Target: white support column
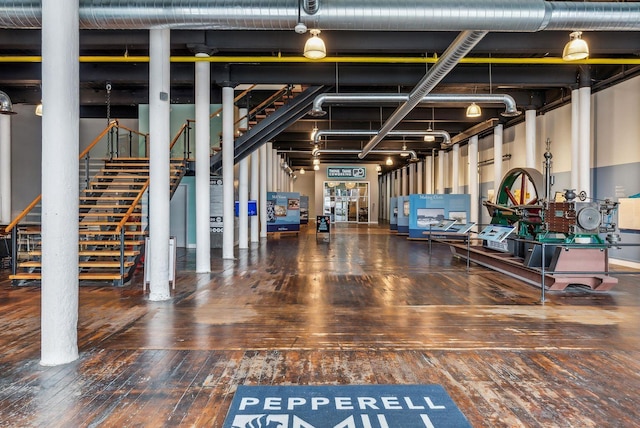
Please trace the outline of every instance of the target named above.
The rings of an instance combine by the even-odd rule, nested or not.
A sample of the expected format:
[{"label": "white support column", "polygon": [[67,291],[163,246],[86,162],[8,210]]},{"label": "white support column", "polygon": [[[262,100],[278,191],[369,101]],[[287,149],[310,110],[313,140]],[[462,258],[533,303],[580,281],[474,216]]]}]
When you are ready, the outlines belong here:
[{"label": "white support column", "polygon": [[223,190],[223,249],[222,253],[223,259],[234,259],[234,230],[235,226],[234,209],[234,89],[229,86],[222,87],[222,101],[223,105],[222,120],[223,143],[222,148]]},{"label": "white support column", "polygon": [[408,165],[409,176],[408,179],[408,195],[414,194],[415,179],[415,170],[416,164],[412,163]]},{"label": "white support column", "polygon": [[578,164],[579,174],[579,187],[578,192],[584,191],[590,198],[596,196],[591,193],[590,166],[591,168],[591,88],[587,86],[579,88],[579,102],[580,106],[579,121],[579,160]]},{"label": "white support column", "polygon": [[434,157],[430,156],[425,162],[425,194],[433,194],[433,173]]},{"label": "white support column", "polygon": [[424,180],[423,176],[424,168],[423,161],[421,161],[417,163],[417,187],[416,191],[418,195],[423,193],[423,188]]},{"label": "white support column", "polygon": [[[525,156],[526,154],[525,164],[527,168],[532,168],[536,169],[535,155],[536,143],[536,110],[525,110]],[[538,170],[541,168],[537,168]]]},{"label": "white support column", "polygon": [[78,267],[78,250],[79,128],[79,32],[78,1],[68,0],[43,0],[42,5],[42,99],[46,106],[42,119],[42,160],[42,191],[42,269],[41,292],[41,365],[50,366],[65,364],[78,358],[77,334],[79,290]]},{"label": "white support column", "polygon": [[[260,158],[264,160],[265,170],[266,176],[264,178],[266,185],[266,191],[272,191],[272,180],[273,170],[272,166],[273,162],[272,151],[272,144],[273,143],[269,142],[260,147],[264,149],[264,154],[261,152]],[[263,202],[264,204],[266,200],[266,194]],[[266,210],[266,203],[265,208]]]},{"label": "white support column", "polygon": [[169,273],[169,257],[170,191],[169,187],[170,151],[170,69],[170,29],[165,29],[150,29],[149,96],[150,161],[149,166],[149,237],[151,250],[145,262],[149,264],[150,293],[149,298],[152,302],[170,299]]},{"label": "white support column", "polygon": [[267,238],[267,209],[266,205],[267,195],[267,181],[268,173],[269,155],[268,157],[270,143],[260,145],[259,154],[259,199],[258,204],[260,216],[260,238]]},{"label": "white support column", "polygon": [[409,193],[409,168],[410,167],[406,166],[402,169],[403,173],[402,190],[402,195],[406,197]]},{"label": "white support column", "polygon": [[[250,200],[256,200],[256,209],[259,205],[260,198],[259,189],[259,166],[262,161],[259,155],[259,150],[255,150],[250,157]],[[258,215],[250,216],[250,242],[259,242],[259,219]]]},{"label": "white support column", "polygon": [[249,248],[248,241],[248,228],[249,224],[248,209],[249,177],[249,161],[248,156],[239,161],[239,213],[238,217],[239,227],[239,232],[238,249],[245,249]]},{"label": "white support column", "polygon": [[11,202],[12,198],[11,189],[11,115],[0,114],[0,224],[6,224],[10,223],[12,214],[11,209]]},{"label": "white support column", "polygon": [[469,191],[471,204],[470,209],[470,221],[478,223],[479,221],[479,202],[478,169],[478,136],[476,135],[469,139],[468,146],[469,172]]},{"label": "white support column", "polygon": [[[196,197],[196,273],[211,273],[210,215],[210,122],[209,118],[210,110],[210,63],[206,61],[195,61],[195,105],[196,171],[195,181]],[[206,53],[197,53],[196,58],[209,58]]]},{"label": "white support column", "polygon": [[452,146],[451,158],[452,164],[452,194],[461,194],[459,183],[459,156],[460,158],[459,149],[459,144],[457,143]]},{"label": "white support column", "polygon": [[391,190],[392,178],[391,173],[387,173],[386,176],[386,211],[385,216],[386,214],[386,220],[390,221],[390,198],[392,197]]},{"label": "white support column", "polygon": [[437,185],[436,194],[444,194],[444,185],[445,165],[444,167],[445,151],[443,150],[438,150],[438,168]]},{"label": "white support column", "polygon": [[277,153],[277,149],[272,149],[272,175],[271,179],[272,183],[272,192],[278,192],[278,184],[280,175],[279,158]]},{"label": "white support column", "polygon": [[578,190],[580,188],[579,177],[579,161],[580,139],[580,105],[579,98],[580,92],[578,88],[571,91],[571,153],[570,184],[570,188]]},{"label": "white support column", "polygon": [[494,148],[493,152],[494,160],[494,195],[498,194],[500,185],[502,180],[503,137],[503,125],[499,123],[494,129]]}]

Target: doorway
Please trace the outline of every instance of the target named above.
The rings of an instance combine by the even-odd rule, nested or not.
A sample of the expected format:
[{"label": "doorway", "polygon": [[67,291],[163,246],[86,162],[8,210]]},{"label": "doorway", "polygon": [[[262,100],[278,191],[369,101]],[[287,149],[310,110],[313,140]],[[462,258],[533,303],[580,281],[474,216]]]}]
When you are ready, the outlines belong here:
[{"label": "doorway", "polygon": [[333,215],[333,221],[336,223],[369,223],[369,182],[356,182],[326,181],[323,186],[323,193],[324,207],[323,211],[325,215]]}]

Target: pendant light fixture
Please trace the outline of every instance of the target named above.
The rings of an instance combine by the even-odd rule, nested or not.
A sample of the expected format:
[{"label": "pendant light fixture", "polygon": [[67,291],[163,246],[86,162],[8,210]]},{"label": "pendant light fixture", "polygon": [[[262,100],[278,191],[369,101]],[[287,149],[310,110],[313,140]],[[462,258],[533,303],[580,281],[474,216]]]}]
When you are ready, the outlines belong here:
[{"label": "pendant light fixture", "polygon": [[582,33],[581,31],[577,31],[570,33],[570,41],[566,44],[564,48],[562,57],[564,61],[570,61],[583,60],[589,58],[589,49],[588,45],[585,40],[581,39]]},{"label": "pendant light fixture", "polygon": [[41,117],[43,112],[43,106],[42,101],[36,106],[35,111],[35,115]]},{"label": "pendant light fixture", "polygon": [[299,171],[300,174],[303,175],[306,173],[305,169],[301,167]]},{"label": "pendant light fixture", "polygon": [[310,32],[312,36],[306,41],[304,48],[304,56],[307,58],[316,60],[326,57],[326,49],[324,41],[318,35],[322,32],[317,29],[311,29]]},{"label": "pendant light fixture", "polygon": [[480,106],[479,106],[474,102],[472,102],[472,104],[468,106],[466,112],[466,116],[470,118],[476,118],[481,116],[482,112]]},{"label": "pendant light fixture", "polygon": [[[434,109],[432,106],[432,119],[427,129],[427,132],[433,132],[432,125],[434,121]],[[431,135],[425,135],[424,138],[424,142],[434,142],[435,140],[435,136]]]},{"label": "pendant light fixture", "polygon": [[391,166],[393,165],[393,161],[391,157],[388,157],[385,162],[387,166]]}]

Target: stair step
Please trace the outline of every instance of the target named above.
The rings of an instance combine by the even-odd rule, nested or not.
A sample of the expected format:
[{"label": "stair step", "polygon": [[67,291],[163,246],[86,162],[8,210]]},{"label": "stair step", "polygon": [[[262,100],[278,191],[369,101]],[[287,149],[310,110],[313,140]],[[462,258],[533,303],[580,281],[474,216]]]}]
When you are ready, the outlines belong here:
[{"label": "stair step", "polygon": [[[81,221],[79,222],[80,226],[117,226],[121,223],[118,221]],[[138,221],[128,221],[124,224],[127,226],[142,226],[143,223]]]},{"label": "stair step", "polygon": [[[98,250],[79,250],[79,256],[85,256],[89,257],[93,256],[98,257],[120,257],[120,250],[107,250],[102,249]],[[124,253],[125,257],[133,257],[139,255],[141,251],[135,250],[125,250]],[[42,254],[41,250],[34,250],[27,253],[31,256],[40,257]]]},{"label": "stair step", "polygon": [[[80,230],[79,233],[82,236],[94,236],[98,235],[109,236],[119,236],[119,232],[114,231],[92,230],[88,229],[86,230]],[[144,236],[147,234],[146,231],[138,230],[125,230],[125,236]]]},{"label": "stair step", "polygon": [[[127,213],[125,212],[113,213],[115,212],[103,212],[89,211],[91,212],[80,213],[80,217],[123,217],[127,215]],[[130,215],[142,214],[139,212],[132,212],[134,213],[130,213]]]},{"label": "stair step", "polygon": [[[81,268],[120,268],[120,261],[79,261],[77,265]],[[18,268],[41,268],[41,261],[27,261],[18,263]],[[125,261],[124,266],[126,268],[133,266],[133,261]]]},{"label": "stair step", "polygon": [[114,189],[110,188],[98,189],[93,188],[91,189],[83,189],[82,192],[85,193],[128,193],[126,194],[134,193],[138,193],[140,189],[143,185],[144,183],[137,188],[123,189]]},{"label": "stair step", "polygon": [[[131,206],[131,204],[124,205],[110,204],[82,204],[78,206],[81,209],[103,209],[107,210],[112,209],[123,209],[128,210]],[[136,204],[140,206],[140,203]]]},{"label": "stair step", "polygon": [[[119,273],[93,272],[82,272],[78,274],[80,280],[97,280],[101,281],[114,280],[120,280],[121,278]],[[14,280],[41,280],[42,278],[41,273],[37,273],[17,273],[14,275],[9,275],[9,279]]]},{"label": "stair step", "polygon": [[[102,246],[100,247],[120,246],[120,240],[80,240],[79,243],[80,246]],[[128,247],[133,246],[133,247],[140,246],[145,242],[142,240],[125,240],[124,245]]]},{"label": "stair step", "polygon": [[105,200],[103,201],[125,200],[132,201],[136,199],[138,197],[136,196],[80,196],[80,200],[94,200],[98,201]]}]

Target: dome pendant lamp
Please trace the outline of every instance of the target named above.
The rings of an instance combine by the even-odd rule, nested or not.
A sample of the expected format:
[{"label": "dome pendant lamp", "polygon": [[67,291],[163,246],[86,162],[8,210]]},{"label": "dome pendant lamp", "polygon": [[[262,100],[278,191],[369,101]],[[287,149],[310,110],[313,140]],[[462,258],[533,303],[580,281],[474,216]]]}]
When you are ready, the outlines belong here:
[{"label": "dome pendant lamp", "polygon": [[589,49],[588,45],[585,40],[581,39],[582,33],[581,31],[576,31],[571,33],[570,34],[570,40],[565,46],[563,50],[563,55],[562,57],[564,61],[570,61],[583,60],[589,58]]},{"label": "dome pendant lamp", "polygon": [[326,57],[326,49],[324,41],[318,35],[322,32],[317,29],[310,30],[312,36],[306,41],[304,48],[304,56],[307,58],[316,60]]}]

